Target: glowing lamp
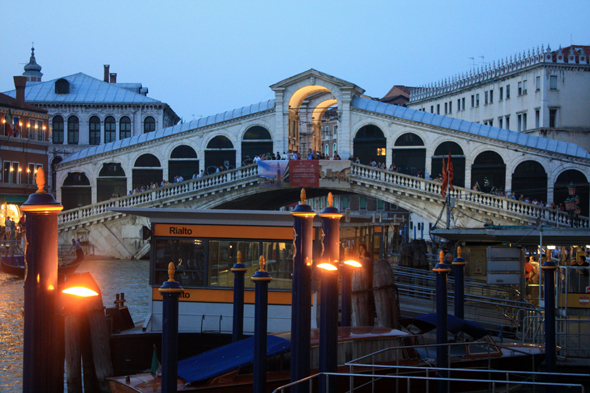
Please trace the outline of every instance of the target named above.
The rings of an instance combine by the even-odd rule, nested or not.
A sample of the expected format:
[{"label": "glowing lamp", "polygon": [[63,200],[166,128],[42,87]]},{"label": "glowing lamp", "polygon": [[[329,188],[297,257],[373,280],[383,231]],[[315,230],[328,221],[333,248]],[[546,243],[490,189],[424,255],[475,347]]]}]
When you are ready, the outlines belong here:
[{"label": "glowing lamp", "polygon": [[63,283],[60,283],[59,290],[64,295],[64,299],[67,303],[66,304],[72,307],[79,305],[80,300],[83,299],[100,296],[101,292],[96,282],[93,278],[90,273],[86,272],[84,273],[74,273],[65,275]]},{"label": "glowing lamp", "polygon": [[95,291],[91,289],[79,286],[75,286],[77,287],[72,287],[62,290],[62,293],[73,295],[81,297],[87,297],[98,296],[99,294]]},{"label": "glowing lamp", "polygon": [[337,266],[329,262],[325,262],[317,265],[318,268],[328,271],[334,271],[338,270]]},{"label": "glowing lamp", "polygon": [[547,245],[547,249],[551,250],[555,250],[556,248],[557,247],[553,245],[549,245],[548,247]]},{"label": "glowing lamp", "polygon": [[570,197],[573,197],[575,194],[576,188],[573,182],[570,182],[570,183],[567,188],[568,188],[568,193]]},{"label": "glowing lamp", "polygon": [[362,264],[358,261],[350,259],[351,260],[346,260],[342,263],[344,264],[353,267],[357,268],[361,268],[362,266]]}]

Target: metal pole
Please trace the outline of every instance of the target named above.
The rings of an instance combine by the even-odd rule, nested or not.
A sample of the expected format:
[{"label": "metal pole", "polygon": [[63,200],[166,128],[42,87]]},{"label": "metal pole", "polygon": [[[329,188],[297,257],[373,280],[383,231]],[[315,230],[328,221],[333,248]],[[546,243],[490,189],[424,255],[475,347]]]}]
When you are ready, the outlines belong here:
[{"label": "metal pole", "polygon": [[63,344],[63,338],[59,339],[57,313],[58,291],[58,248],[57,215],[64,208],[49,193],[44,192],[45,179],[43,169],[39,168],[36,178],[38,189],[35,193],[30,195],[20,209],[26,214],[26,235],[24,299],[24,339],[23,362],[23,391],[32,393],[54,391],[59,387],[63,390],[64,364],[53,360],[59,351],[58,343]]},{"label": "metal pole", "polygon": [[247,268],[242,262],[242,256],[240,251],[237,252],[237,261],[230,270],[234,273],[234,293],[233,316],[232,342],[240,341],[243,337],[244,304],[244,278]]},{"label": "metal pole", "polygon": [[[316,214],[306,202],[305,190],[301,189],[301,200],[292,213],[294,220],[293,278],[292,283],[292,306],[291,329],[291,370],[290,381],[294,382],[310,375],[311,329],[311,289],[313,246],[313,218]],[[299,384],[292,387],[292,393],[304,393],[308,391],[308,384]]]},{"label": "metal pole", "polygon": [[173,393],[177,392],[178,345],[178,326],[179,304],[179,296],[185,292],[180,284],[174,280],[175,268],[174,263],[170,262],[168,266],[168,270],[169,280],[163,283],[159,290],[163,298],[162,346],[162,372],[161,389],[162,393]]},{"label": "metal pole", "polygon": [[255,325],[254,338],[253,391],[257,393],[266,392],[267,352],[267,326],[268,304],[268,285],[272,278],[269,273],[264,270],[265,266],[265,260],[263,256],[259,257],[259,269],[251,278],[255,285]]},{"label": "metal pole", "polygon": [[452,265],[455,266],[455,292],[454,305],[455,315],[457,318],[464,319],[464,269],[467,262],[461,256],[461,247],[457,247],[457,258],[453,259]]},{"label": "metal pole", "polygon": [[[555,318],[555,290],[554,286],[555,280],[555,273],[557,266],[554,262],[548,259],[541,267],[545,273],[545,328],[545,367],[546,371],[552,373],[556,372],[556,341]],[[555,382],[554,376],[548,376],[548,382]],[[555,391],[555,387],[548,387],[548,391],[553,392]]]},{"label": "metal pole", "polygon": [[[319,372],[337,372],[338,344],[338,270],[323,270],[322,274],[321,285],[320,318]],[[323,240],[323,248],[322,263],[329,263],[338,266],[339,260],[340,219],[342,216],[332,204],[332,196],[330,192],[328,199],[329,206],[324,209],[320,215],[322,219]],[[336,377],[321,375],[319,383],[319,393],[336,393]]]},{"label": "metal pole", "polygon": [[[447,195],[446,200],[447,210],[446,214],[447,218],[446,229],[450,229],[450,202],[451,196],[450,198],[450,193],[447,186]],[[448,174],[447,175],[448,177]]]},{"label": "metal pole", "polygon": [[[448,347],[444,344],[447,344],[447,326],[448,322],[447,309],[447,278],[450,268],[445,264],[444,257],[444,253],[441,249],[440,254],[440,261],[432,271],[437,272],[436,281],[436,310],[437,328],[436,332],[437,354],[436,364],[438,368],[448,368]],[[448,382],[439,380],[437,384],[437,393],[446,393],[448,390]],[[442,378],[446,378],[448,372],[444,371],[438,371],[438,376]]]}]

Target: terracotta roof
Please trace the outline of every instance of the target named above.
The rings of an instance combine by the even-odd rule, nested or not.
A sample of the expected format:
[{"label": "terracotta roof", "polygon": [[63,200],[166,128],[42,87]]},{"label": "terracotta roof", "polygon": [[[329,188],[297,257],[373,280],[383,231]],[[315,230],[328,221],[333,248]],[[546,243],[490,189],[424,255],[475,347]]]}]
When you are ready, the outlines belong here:
[{"label": "terracotta roof", "polygon": [[552,60],[557,62],[557,57],[560,50],[562,51],[564,58],[564,63],[569,63],[569,56],[571,51],[574,50],[576,63],[580,63],[579,58],[582,50],[585,53],[586,59],[590,58],[590,46],[580,45],[571,45],[571,46],[552,51]]},{"label": "terracotta roof", "polygon": [[19,104],[16,99],[0,92],[0,107],[12,108],[25,110],[35,112],[44,113],[48,113],[47,110],[31,104],[25,103]]}]

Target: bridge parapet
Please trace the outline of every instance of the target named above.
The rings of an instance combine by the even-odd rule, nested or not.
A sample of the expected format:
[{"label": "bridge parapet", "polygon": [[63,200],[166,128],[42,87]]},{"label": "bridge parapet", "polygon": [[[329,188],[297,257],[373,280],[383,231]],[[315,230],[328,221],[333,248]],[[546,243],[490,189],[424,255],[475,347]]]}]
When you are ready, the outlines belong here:
[{"label": "bridge parapet", "polygon": [[[551,209],[533,204],[519,201],[504,197],[460,187],[454,186],[454,191],[450,191],[451,196],[457,202],[463,202],[465,207],[487,207],[493,215],[493,209],[499,214],[512,215],[517,219],[530,224],[539,223],[552,226],[571,226],[571,218],[567,212]],[[443,183],[412,176],[359,164],[352,164],[351,173],[351,180],[363,179],[375,182],[381,182],[388,185],[398,186],[408,191],[413,190],[443,204],[444,200],[441,193]],[[589,217],[578,216],[574,219],[577,227],[589,228],[590,224]]]}]

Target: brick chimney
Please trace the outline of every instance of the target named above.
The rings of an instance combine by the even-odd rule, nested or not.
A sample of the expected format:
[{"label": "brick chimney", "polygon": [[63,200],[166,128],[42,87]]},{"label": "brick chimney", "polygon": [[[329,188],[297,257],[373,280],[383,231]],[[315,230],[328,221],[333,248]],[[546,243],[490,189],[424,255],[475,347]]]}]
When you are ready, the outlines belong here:
[{"label": "brick chimney", "polygon": [[109,71],[110,65],[106,65],[105,63],[104,68],[104,82],[109,82]]},{"label": "brick chimney", "polygon": [[110,83],[116,83],[116,79],[117,75],[116,73],[110,73]]},{"label": "brick chimney", "polygon": [[24,104],[25,102],[25,94],[26,80],[27,78],[23,76],[15,76],[13,77],[16,90],[16,100],[18,104]]}]

